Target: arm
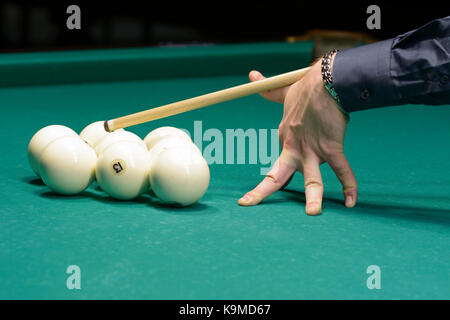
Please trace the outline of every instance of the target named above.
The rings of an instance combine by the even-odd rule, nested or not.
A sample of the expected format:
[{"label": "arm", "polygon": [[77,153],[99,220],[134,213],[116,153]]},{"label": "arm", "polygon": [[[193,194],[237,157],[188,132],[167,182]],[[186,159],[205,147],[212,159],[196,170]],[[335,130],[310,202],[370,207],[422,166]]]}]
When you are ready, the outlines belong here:
[{"label": "arm", "polygon": [[340,98],[343,108],[348,112],[358,111],[372,108],[405,104],[409,103],[434,105],[445,104],[450,104],[450,16],[435,20],[421,27],[391,39],[364,46],[349,49],[338,53],[335,58],[333,68],[333,77],[334,87]]},{"label": "arm", "polygon": [[[395,38],[369,45],[350,49],[335,54],[330,60],[334,89],[338,94],[344,111],[349,112],[379,107],[409,103],[434,104],[450,104],[450,17],[433,21],[422,27]],[[328,163],[342,184],[345,206],[352,207],[357,203],[358,187],[354,174],[344,154],[344,140],[348,119],[340,109],[336,101],[325,87],[322,78],[320,61],[314,63],[306,76],[290,86],[261,93],[267,99],[284,104],[283,117],[279,127],[279,136],[282,147],[281,155],[263,181],[239,200],[239,204],[245,206],[256,205],[286,184],[290,177],[297,171],[303,173],[306,203],[305,210],[308,215],[316,215],[321,213],[324,187],[319,166],[323,163]],[[257,81],[265,78],[258,72],[250,72],[250,81]]]}]

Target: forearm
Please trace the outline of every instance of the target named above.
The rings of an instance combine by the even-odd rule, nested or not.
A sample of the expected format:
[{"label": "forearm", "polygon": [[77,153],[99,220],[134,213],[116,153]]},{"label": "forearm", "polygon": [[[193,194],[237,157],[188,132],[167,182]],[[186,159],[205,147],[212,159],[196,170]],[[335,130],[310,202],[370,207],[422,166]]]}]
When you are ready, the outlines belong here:
[{"label": "forearm", "polygon": [[342,106],[346,111],[350,112],[373,108],[411,103],[437,105],[450,103],[450,17],[435,20],[417,29],[391,39],[368,45],[345,50],[337,54],[333,62],[333,76],[334,88],[339,95]]}]

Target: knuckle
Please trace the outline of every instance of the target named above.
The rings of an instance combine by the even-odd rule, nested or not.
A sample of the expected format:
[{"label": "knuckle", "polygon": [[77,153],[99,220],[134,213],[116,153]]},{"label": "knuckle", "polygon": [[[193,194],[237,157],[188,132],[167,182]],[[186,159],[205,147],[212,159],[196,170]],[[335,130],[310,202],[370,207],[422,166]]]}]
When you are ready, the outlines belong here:
[{"label": "knuckle", "polygon": [[289,136],[284,137],[284,143],[283,147],[288,149],[291,150],[295,150],[299,149],[299,144],[292,135],[287,135]]},{"label": "knuckle", "polygon": [[278,129],[279,133],[283,132],[285,127],[285,120],[283,119],[279,124]]},{"label": "knuckle", "polygon": [[343,190],[345,194],[346,193],[352,191],[356,192],[357,194],[358,190],[358,186],[356,181],[352,182],[351,184],[344,186]]},{"label": "knuckle", "polygon": [[337,177],[339,178],[343,178],[347,176],[350,172],[350,170],[348,168],[344,167],[339,167],[341,168],[337,168],[335,174],[336,172]]},{"label": "knuckle", "polygon": [[305,188],[323,188],[323,186],[322,182],[314,178],[306,178],[304,184]]},{"label": "knuckle", "polygon": [[302,119],[297,119],[299,120],[289,122],[288,129],[292,132],[298,133],[303,132],[305,125]]},{"label": "knuckle", "polygon": [[274,175],[268,174],[266,176],[267,181],[272,184],[276,186],[281,186],[282,184],[282,183],[279,179],[279,178]]},{"label": "knuckle", "polygon": [[284,143],[285,137],[284,133],[283,132],[279,130],[278,132],[278,136],[279,140],[281,143],[282,144]]},{"label": "knuckle", "polygon": [[329,141],[319,140],[317,146],[318,146],[319,154],[328,159],[333,157],[336,155],[336,151],[331,147]]}]

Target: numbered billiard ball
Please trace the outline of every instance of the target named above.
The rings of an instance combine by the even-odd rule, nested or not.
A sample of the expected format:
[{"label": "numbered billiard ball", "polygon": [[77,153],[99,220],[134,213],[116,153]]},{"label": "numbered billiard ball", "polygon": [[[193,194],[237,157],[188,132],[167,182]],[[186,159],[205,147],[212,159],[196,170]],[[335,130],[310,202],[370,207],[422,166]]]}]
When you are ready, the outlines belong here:
[{"label": "numbered billiard ball", "polygon": [[149,176],[150,184],[155,195],[164,202],[170,204],[177,204],[183,206],[188,206],[198,201],[205,193],[209,185],[210,177],[209,167],[206,161],[199,152],[190,146],[178,146],[161,151],[153,161]]},{"label": "numbered billiard ball", "polygon": [[144,139],[145,144],[146,143],[148,150],[150,150],[160,141],[166,138],[171,137],[177,136],[178,137],[183,137],[188,139],[192,141],[189,135],[184,131],[178,128],[174,127],[166,126],[167,127],[162,127],[155,129],[148,134]]},{"label": "numbered billiard ball", "polygon": [[112,197],[117,199],[126,200],[132,199],[137,197],[148,190],[150,163],[148,150],[139,143],[134,141],[119,141],[108,146],[100,154],[97,162],[96,177],[98,183],[102,189]]},{"label": "numbered billiard ball", "polygon": [[79,193],[86,189],[93,180],[94,177],[97,158],[95,151],[78,136],[67,136],[56,139],[47,145],[40,156],[39,169],[42,179],[47,186],[57,193],[67,195],[71,195]]},{"label": "numbered billiard ball", "polygon": [[32,169],[36,175],[40,176],[39,169],[39,163],[42,152],[49,143],[61,137],[67,136],[71,136],[78,137],[78,134],[73,130],[68,127],[60,125],[51,125],[43,128],[36,132],[30,141],[28,148],[28,157],[29,163]]},{"label": "numbered billiard ball", "polygon": [[123,130],[121,131],[115,131],[108,134],[101,138],[94,148],[98,156],[99,155],[108,147],[108,146],[117,142],[124,141],[133,141],[137,143],[141,146],[146,149],[146,146],[144,142],[140,137],[133,133],[128,131]]},{"label": "numbered billiard ball", "polygon": [[[106,131],[104,127],[104,121],[98,121],[93,123],[92,123],[85,127],[80,133],[80,137],[85,141],[92,147],[94,148],[99,141],[105,136],[109,134],[111,132]],[[115,131],[123,131],[123,129],[119,129]]]}]

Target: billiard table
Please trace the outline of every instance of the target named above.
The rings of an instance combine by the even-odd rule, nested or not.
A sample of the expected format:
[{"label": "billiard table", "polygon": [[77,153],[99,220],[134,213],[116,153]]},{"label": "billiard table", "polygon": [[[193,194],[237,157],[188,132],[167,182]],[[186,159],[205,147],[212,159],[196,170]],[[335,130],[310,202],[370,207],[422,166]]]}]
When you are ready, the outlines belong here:
[{"label": "billiard table", "polygon": [[[327,164],[321,166],[325,188],[322,215],[306,216],[303,180],[298,172],[288,186],[254,207],[239,207],[237,200],[260,181],[280,150],[275,133],[282,115],[282,106],[254,95],[127,128],[143,138],[152,128],[171,126],[187,129],[209,163],[211,179],[208,191],[197,204],[182,208],[165,205],[149,192],[132,201],[121,201],[110,198],[95,182],[85,191],[76,196],[62,196],[53,192],[32,172],[27,159],[27,145],[35,132],[46,125],[63,124],[79,132],[91,122],[109,119],[248,82],[247,73],[254,68],[270,76],[304,67],[311,63],[313,42],[284,42],[90,50],[0,54],[0,131],[2,139],[2,169],[0,175],[0,299],[450,299],[450,106],[396,106],[351,114],[345,144],[345,151],[359,183],[359,199],[355,208],[345,208],[340,183]],[[69,266],[78,266],[80,289],[69,287],[74,268]]]}]

